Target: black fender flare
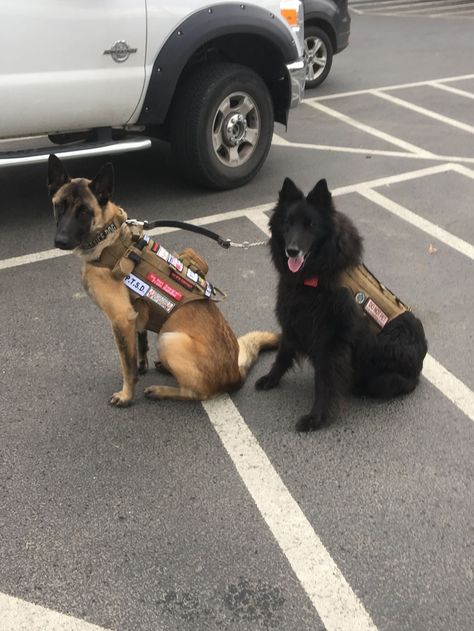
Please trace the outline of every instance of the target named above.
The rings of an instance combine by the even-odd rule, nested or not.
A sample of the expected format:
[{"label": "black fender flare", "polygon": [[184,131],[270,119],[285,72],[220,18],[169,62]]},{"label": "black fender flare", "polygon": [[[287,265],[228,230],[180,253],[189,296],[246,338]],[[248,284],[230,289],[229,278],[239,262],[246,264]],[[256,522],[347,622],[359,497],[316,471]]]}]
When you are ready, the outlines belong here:
[{"label": "black fender flare", "polygon": [[257,36],[269,42],[279,50],[285,63],[292,63],[298,59],[297,47],[290,31],[278,16],[265,9],[251,5],[232,3],[209,6],[193,14],[182,22],[173,32],[165,43],[156,57],[141,112],[136,124],[147,125],[161,125],[165,120],[179,80],[186,65],[195,52],[207,43],[227,35],[252,35]]}]

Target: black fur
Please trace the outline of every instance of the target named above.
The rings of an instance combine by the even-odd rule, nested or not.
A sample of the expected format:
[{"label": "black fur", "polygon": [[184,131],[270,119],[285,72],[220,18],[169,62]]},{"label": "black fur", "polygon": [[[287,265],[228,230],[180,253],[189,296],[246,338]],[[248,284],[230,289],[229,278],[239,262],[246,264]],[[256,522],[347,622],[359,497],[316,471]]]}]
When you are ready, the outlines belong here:
[{"label": "black fur", "polygon": [[[416,386],[427,349],[427,344],[421,322],[409,311],[392,320],[377,336],[373,333],[360,309],[355,303],[348,290],[339,286],[339,276],[344,270],[359,264],[362,258],[362,240],[355,226],[347,216],[336,211],[325,180],[320,180],[306,198],[288,177],[280,190],[279,201],[270,220],[271,237],[270,242],[272,258],[279,275],[276,312],[282,331],[282,338],[275,362],[268,374],[260,378],[256,384],[257,389],[269,389],[277,386],[281,378],[299,355],[308,358],[315,369],[314,402],[311,411],[299,419],[296,425],[298,431],[316,430],[335,412],[341,393],[352,391],[356,394],[386,398],[411,392]],[[318,276],[318,287],[305,286],[304,281]],[[295,272],[289,269],[289,259],[295,262],[293,268],[303,263]]]}]

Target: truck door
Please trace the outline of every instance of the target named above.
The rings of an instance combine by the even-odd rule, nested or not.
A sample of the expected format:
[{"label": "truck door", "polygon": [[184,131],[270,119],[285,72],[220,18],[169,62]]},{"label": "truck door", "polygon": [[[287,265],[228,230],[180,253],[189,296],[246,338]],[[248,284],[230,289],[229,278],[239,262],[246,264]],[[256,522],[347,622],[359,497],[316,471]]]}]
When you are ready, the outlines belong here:
[{"label": "truck door", "polygon": [[145,77],[146,15],[146,0],[2,0],[0,4],[0,130],[0,138],[125,124],[131,117],[140,99]]}]

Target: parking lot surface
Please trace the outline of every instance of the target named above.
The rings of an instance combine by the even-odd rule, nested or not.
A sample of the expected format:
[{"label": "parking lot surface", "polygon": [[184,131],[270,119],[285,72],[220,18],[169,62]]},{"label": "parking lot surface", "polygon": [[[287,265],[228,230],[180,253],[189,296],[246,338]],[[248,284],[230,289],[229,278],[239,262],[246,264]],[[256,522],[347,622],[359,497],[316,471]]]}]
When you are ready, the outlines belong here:
[{"label": "parking lot surface", "polygon": [[[336,57],[330,78],[293,113],[288,132],[278,126],[269,158],[258,178],[241,190],[215,194],[188,186],[169,165],[166,147],[114,158],[117,179],[115,199],[132,217],[192,220],[238,242],[265,240],[269,214],[286,175],[307,192],[321,176],[327,178],[337,207],[352,217],[364,236],[365,262],[423,321],[430,346],[420,386],[411,396],[389,402],[349,400],[334,423],[308,436],[295,433],[294,422],[312,404],[312,372],[305,364],[287,375],[277,390],[257,393],[252,384],[271,366],[272,353],[262,355],[241,391],[204,403],[150,402],[141,393],[148,384],[171,383],[171,378],[150,370],[140,381],[134,406],[120,411],[106,405],[121,378],[109,324],[82,291],[77,258],[52,249],[53,219],[45,188],[45,166],[1,170],[0,309],[2,362],[0,392],[0,631],[32,630],[203,631],[222,629],[433,631],[468,631],[473,626],[473,461],[474,382],[472,354],[474,227],[471,208],[474,195],[473,41],[469,19],[424,19],[354,12],[349,50]],[[230,294],[221,307],[237,334],[274,327],[275,278],[266,245],[224,251],[202,237],[170,229],[154,234],[170,250],[192,246],[209,261],[209,279]],[[102,162],[95,160],[69,162],[72,176],[93,176]],[[441,37],[452,44],[450,56],[438,48]]]}]

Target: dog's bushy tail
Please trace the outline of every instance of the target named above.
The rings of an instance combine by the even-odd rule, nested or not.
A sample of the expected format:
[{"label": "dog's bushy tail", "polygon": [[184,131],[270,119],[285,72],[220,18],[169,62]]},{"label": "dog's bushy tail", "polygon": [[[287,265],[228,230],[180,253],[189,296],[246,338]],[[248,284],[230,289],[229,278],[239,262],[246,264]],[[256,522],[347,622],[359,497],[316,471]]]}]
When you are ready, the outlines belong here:
[{"label": "dog's bushy tail", "polygon": [[238,338],[239,349],[238,362],[239,370],[243,381],[244,381],[250,369],[256,361],[260,350],[269,350],[276,349],[279,343],[280,335],[272,332],[264,331],[252,331]]}]

